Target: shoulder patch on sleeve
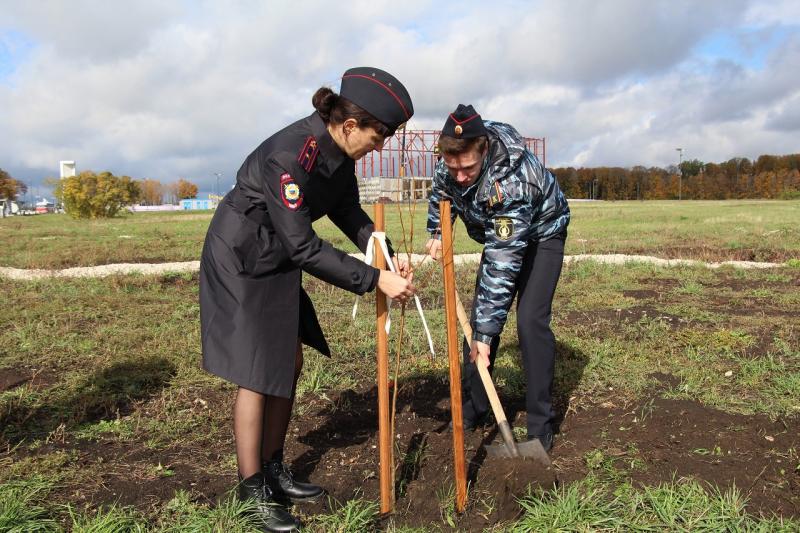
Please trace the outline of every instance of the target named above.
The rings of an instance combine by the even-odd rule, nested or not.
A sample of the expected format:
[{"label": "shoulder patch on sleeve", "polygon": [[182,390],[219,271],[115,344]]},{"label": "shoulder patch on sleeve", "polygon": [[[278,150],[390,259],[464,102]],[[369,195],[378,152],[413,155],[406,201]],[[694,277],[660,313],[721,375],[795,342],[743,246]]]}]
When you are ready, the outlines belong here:
[{"label": "shoulder patch on sleeve", "polygon": [[303,204],[303,197],[299,185],[294,180],[290,174],[285,173],[281,175],[280,182],[281,199],[286,207],[293,211],[297,210]]},{"label": "shoulder patch on sleeve", "polygon": [[504,241],[509,240],[512,236],[514,231],[514,227],[513,220],[509,217],[502,216],[494,218],[494,224],[495,234],[499,240]]},{"label": "shoulder patch on sleeve", "polygon": [[306,141],[303,147],[298,155],[297,160],[300,165],[305,171],[310,173],[313,168],[316,159],[319,152],[319,148],[316,140],[313,136],[309,136]]},{"label": "shoulder patch on sleeve", "polygon": [[488,202],[490,208],[497,204],[502,202],[504,197],[502,193],[501,187],[496,180],[493,185],[493,190],[490,191]]}]

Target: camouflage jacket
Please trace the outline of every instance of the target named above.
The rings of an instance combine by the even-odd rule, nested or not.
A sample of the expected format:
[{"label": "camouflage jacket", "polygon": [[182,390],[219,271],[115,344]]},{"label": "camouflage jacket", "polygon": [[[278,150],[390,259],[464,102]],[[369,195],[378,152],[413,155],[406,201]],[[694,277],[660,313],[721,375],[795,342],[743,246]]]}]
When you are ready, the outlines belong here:
[{"label": "camouflage jacket", "polygon": [[489,152],[479,177],[474,184],[466,188],[459,186],[449,174],[443,160],[439,161],[434,171],[428,214],[427,230],[434,237],[439,238],[439,203],[442,198],[451,199],[453,220],[460,215],[471,238],[484,244],[484,250],[478,272],[475,303],[472,315],[473,339],[488,343],[503,330],[516,290],[516,281],[529,242],[539,242],[561,234],[566,230],[570,217],[569,207],[554,175],[546,169],[526,146],[522,137],[511,125],[485,120],[489,138]]}]

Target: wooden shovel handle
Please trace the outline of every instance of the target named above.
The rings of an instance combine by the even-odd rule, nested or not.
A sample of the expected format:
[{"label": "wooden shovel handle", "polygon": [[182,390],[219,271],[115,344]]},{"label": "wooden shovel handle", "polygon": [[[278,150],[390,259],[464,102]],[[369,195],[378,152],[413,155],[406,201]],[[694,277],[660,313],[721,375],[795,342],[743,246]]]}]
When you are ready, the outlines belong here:
[{"label": "wooden shovel handle", "polygon": [[[518,452],[516,446],[512,433],[503,408],[498,396],[492,380],[487,368],[483,365],[476,361],[477,368],[488,397],[498,425],[499,430],[506,445],[513,456],[517,456]],[[469,345],[472,346],[472,329],[457,290],[455,294],[457,315],[463,332]]]}]

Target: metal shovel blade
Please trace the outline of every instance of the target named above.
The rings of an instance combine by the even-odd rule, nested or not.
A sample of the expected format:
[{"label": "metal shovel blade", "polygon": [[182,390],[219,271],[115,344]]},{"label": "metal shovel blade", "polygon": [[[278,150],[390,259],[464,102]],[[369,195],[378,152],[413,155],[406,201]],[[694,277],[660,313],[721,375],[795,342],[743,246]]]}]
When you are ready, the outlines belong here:
[{"label": "metal shovel blade", "polygon": [[532,439],[520,443],[516,443],[516,450],[512,449],[504,443],[494,444],[485,446],[487,453],[490,457],[509,458],[533,459],[548,467],[552,465],[549,456],[538,439]]}]

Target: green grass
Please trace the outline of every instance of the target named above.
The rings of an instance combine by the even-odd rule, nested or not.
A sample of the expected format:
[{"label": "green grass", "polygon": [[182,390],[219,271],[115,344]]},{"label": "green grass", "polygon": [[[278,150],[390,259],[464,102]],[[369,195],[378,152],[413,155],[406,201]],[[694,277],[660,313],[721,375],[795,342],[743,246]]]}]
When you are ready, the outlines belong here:
[{"label": "green grass", "polygon": [[[0,367],[34,366],[42,369],[46,385],[27,384],[0,394],[1,438],[34,451],[50,443],[81,438],[132,444],[163,451],[176,443],[201,449],[229,442],[229,411],[207,408],[208,401],[230,396],[233,388],[200,371],[196,275],[189,278],[125,276],[106,279],[46,280],[27,282],[0,280],[0,288],[10,305],[0,307]],[[755,285],[782,293],[795,284],[798,276],[789,272],[708,270],[697,268],[664,269],[645,265],[612,266],[589,263],[566,265],[554,306],[558,349],[555,391],[572,396],[574,405],[608,399],[633,401],[652,386],[651,374],[657,371],[676,376],[681,383],[665,395],[696,400],[725,410],[779,416],[796,416],[800,394],[800,357],[797,332],[784,317],[796,308],[777,299],[757,304],[771,313],[728,313],[723,306],[730,301],[751,299],[749,287]],[[308,278],[306,286],[316,305],[334,351],[334,363],[308,349],[299,394],[318,396],[374,380],[374,349],[373,320],[374,296],[364,296],[356,322],[349,319],[353,295]],[[570,487],[555,500],[530,508],[527,516],[558,512],[550,507],[575,504],[576,523],[598,528],[607,521],[619,531],[658,512],[642,493],[629,493],[626,506],[651,506],[618,523],[620,502]],[[20,457],[0,469],[0,484],[25,483],[45,474],[58,484],[74,486],[89,482],[104,463],[88,463],[77,469],[78,455],[62,449]],[[101,529],[105,523],[179,528],[164,517],[179,504],[166,501],[156,515],[140,516],[128,509],[108,508],[95,514],[73,511],[76,527]],[[400,379],[422,374],[447,375],[444,357],[430,361],[418,317],[408,312],[406,351]],[[512,312],[497,362],[497,381],[504,394],[520,397],[524,390]],[[636,453],[620,458],[600,448],[583,458],[592,476],[614,486],[622,486],[636,467]],[[421,293],[438,351],[443,354],[445,343],[438,268],[419,271]],[[316,528],[340,527],[342,531],[370,515],[363,509],[369,502],[344,502],[331,516],[313,518]],[[18,496],[3,501],[29,501],[22,510],[36,523],[48,524],[52,516],[64,520],[64,510]],[[664,296],[649,301],[646,315],[623,315],[641,303],[621,295],[627,288],[659,290]],[[218,507],[191,507],[191,521],[227,520]],[[702,307],[714,308],[675,326],[659,316]],[[465,301],[469,301],[474,267],[464,266],[457,269],[458,283]],[[138,474],[150,478],[169,475],[169,467],[155,461],[136,466]],[[610,505],[613,512],[596,522],[580,513]],[[212,470],[223,474],[233,466],[231,451]],[[441,494],[443,524],[453,521],[445,494]],[[672,290],[694,286],[717,287],[714,291]],[[528,517],[513,528],[535,527]],[[753,355],[758,339],[764,339],[763,352]],[[409,457],[410,468],[420,459]]]},{"label": "green grass", "polygon": [[736,487],[725,491],[709,490],[692,480],[679,480],[653,487],[637,488],[625,483],[615,489],[591,477],[547,493],[530,495],[520,500],[525,514],[508,531],[522,533],[541,531],[677,531],[707,532],[795,531],[800,525],[797,521],[776,518],[756,518],[747,514],[746,499]]},{"label": "green grass", "polygon": [[49,514],[47,510],[40,502],[53,487],[42,478],[37,476],[23,481],[18,481],[0,485],[0,531],[11,533],[32,533],[58,531],[58,526],[56,522]]},{"label": "green grass", "polygon": [[[70,505],[59,509],[46,509],[44,499],[56,488],[39,477],[23,482],[13,482],[0,485],[0,531],[7,533],[69,532],[78,533],[143,533],[148,532],[171,533],[252,533],[258,531],[257,525],[250,515],[254,504],[227,497],[223,498],[218,505],[198,504],[187,491],[179,491],[154,514],[148,516],[128,506],[113,505],[94,509],[77,509]],[[322,523],[339,524],[356,524],[365,523],[363,517],[341,512],[320,519]],[[348,509],[362,508],[361,516],[372,510],[368,503],[348,502]],[[343,528],[335,531],[363,531],[363,529]]]},{"label": "green grass", "polygon": [[[0,394],[0,532],[19,522],[22,531],[251,531],[241,504],[226,498],[212,506],[183,491],[144,510],[121,506],[85,509],[74,494],[93,485],[113,458],[80,456],[70,443],[79,440],[145,452],[168,452],[173,447],[219,454],[203,463],[204,471],[225,476],[235,469],[229,407],[234,388],[200,370],[197,274],[156,276],[114,276],[104,279],[53,279],[25,282],[0,278],[0,367],[39,372],[34,380]],[[798,314],[800,269],[790,267],[768,270],[707,269],[698,267],[662,268],[644,264],[615,266],[586,262],[565,265],[554,304],[553,326],[558,340],[555,393],[578,409],[608,401],[643,405],[637,415],[642,421],[649,416],[646,399],[654,384],[653,372],[675,376],[677,384],[664,390],[663,396],[692,400],[727,411],[790,418],[800,414],[800,334],[792,318]],[[713,520],[732,531],[797,529],[796,521],[751,517],[741,494],[680,480],[653,487],[632,487],[630,479],[641,465],[638,451],[599,448],[577,457],[589,474],[585,480],[523,499],[525,514],[508,531],[565,530],[712,530]],[[703,244],[698,249],[713,259],[728,253],[731,241],[754,253],[766,242],[786,256],[798,253],[798,202],[726,202],[576,204],[569,245],[571,252],[634,251],[635,235],[641,234],[641,252],[659,255],[681,239]],[[139,253],[168,260],[196,259],[209,215],[138,215],[96,223],[79,223],[59,216],[0,220],[0,240],[11,253],[6,264],[48,266],[120,261]],[[303,282],[314,302],[335,358],[331,361],[308,348],[298,395],[326,398],[336,391],[375,383],[374,295],[364,296],[355,322],[350,317],[354,296],[308,277]],[[447,375],[441,273],[436,266],[419,269],[415,276],[439,357],[431,361],[418,316],[408,310],[400,379]],[[311,531],[360,531],[373,526],[375,502],[357,499],[338,504],[330,514],[309,518]],[[504,396],[520,398],[525,391],[517,347],[516,314],[511,313],[501,345],[495,379]],[[171,478],[173,466],[148,459],[124,465],[130,475],[148,479]],[[465,304],[471,300],[475,265],[457,267],[457,285]],[[441,528],[454,521],[448,492],[430,493],[442,503]],[[789,475],[800,462],[793,448],[780,451]],[[412,471],[428,451],[424,445],[404,460]],[[65,241],[74,238],[73,246],[38,238],[61,230]],[[781,227],[779,244],[762,234]],[[632,291],[651,291],[646,299],[630,295]],[[184,242],[178,246],[162,246],[161,239]],[[686,217],[666,224],[664,216]],[[389,340],[393,355],[397,333]],[[120,240],[117,233],[139,236]],[[335,231],[320,224],[320,233]],[[715,453],[713,446],[696,453]],[[128,240],[138,242],[125,252]]]},{"label": "green grass", "polygon": [[[576,202],[571,205],[572,215],[566,247],[566,254],[622,253],[654,255],[661,257],[709,260],[740,259],[781,262],[796,266],[800,259],[800,201],[751,201],[724,201]],[[212,212],[171,212],[167,213],[129,213],[110,220],[74,220],[66,215],[0,218],[0,249],[4,250],[3,266],[22,268],[59,268],[129,262],[189,261],[198,259]],[[398,250],[405,251],[399,210],[402,209],[406,230],[410,233],[410,213],[407,205],[389,204],[385,206],[387,234]],[[316,232],[336,246],[350,252],[357,250],[326,217],[315,223]],[[413,252],[424,252],[427,204],[419,203],[414,210]],[[460,221],[455,228],[456,254],[481,252],[481,246],[469,239]],[[372,216],[372,206],[364,205],[365,210]]]},{"label": "green grass", "polygon": [[[0,366],[33,365],[58,378],[49,388],[23,387],[0,393],[0,414],[25,423],[7,428],[43,439],[57,420],[83,435],[109,433],[128,438],[150,427],[160,429],[152,439],[165,441],[190,434],[198,427],[225,423],[193,402],[211,390],[214,395],[227,389],[198,368],[199,340],[196,280],[175,282],[171,277],[124,276],[101,280],[46,280],[31,282],[0,280],[0,288],[10,305],[0,308]],[[798,371],[796,333],[784,327],[788,315],[796,310],[795,304],[776,299],[768,303],[774,314],[728,314],[707,303],[716,296],[669,290],[670,286],[685,287],[701,275],[706,282],[723,283],[728,273],[695,268],[661,269],[638,265],[616,267],[585,262],[565,267],[554,306],[554,325],[563,356],[559,364],[581,367],[576,391],[598,393],[609,386],[633,395],[646,388],[647,376],[655,368],[684,378],[686,395],[723,407],[741,409],[746,402],[721,390],[733,384],[758,402],[749,411],[789,414],[798,392],[794,377]],[[356,322],[349,317],[353,296],[309,279],[307,288],[314,298],[338,364],[333,365],[309,349],[299,393],[318,394],[332,388],[346,388],[373,378],[374,336],[362,333],[374,329],[371,294],[363,299]],[[444,317],[436,287],[439,271],[433,267],[419,272],[421,292],[436,348],[442,353],[444,346]],[[516,353],[515,314],[511,313],[498,362],[498,381],[513,394],[520,394],[523,386]],[[425,340],[417,314],[409,312],[406,317],[408,362],[444,372],[444,360],[427,361]],[[621,286],[644,287],[649,285],[667,290],[668,296],[628,319],[623,312],[636,302],[622,295]],[[771,337],[775,339],[765,347],[774,357],[759,357],[745,364],[756,335]],[[149,416],[118,419],[117,412],[131,409],[143,400],[157,406]],[[469,299],[473,267],[459,267],[459,283],[465,302]],[[726,290],[721,305],[730,300],[752,301],[745,284],[741,289]],[[763,284],[770,273],[748,270],[745,280]],[[660,313],[683,317],[676,330]],[[735,370],[732,379],[723,377],[726,370]],[[567,322],[569,312],[577,314]]]},{"label": "green grass", "polygon": [[75,533],[145,533],[148,529],[146,525],[134,510],[129,508],[119,508],[115,505],[89,513],[76,513],[69,509],[71,523],[69,530]]},{"label": "green grass", "polygon": [[379,507],[377,503],[362,499],[353,499],[341,504],[333,501],[333,512],[329,514],[315,517],[311,523],[314,530],[329,533],[360,533],[366,531],[373,531],[376,527]]}]

